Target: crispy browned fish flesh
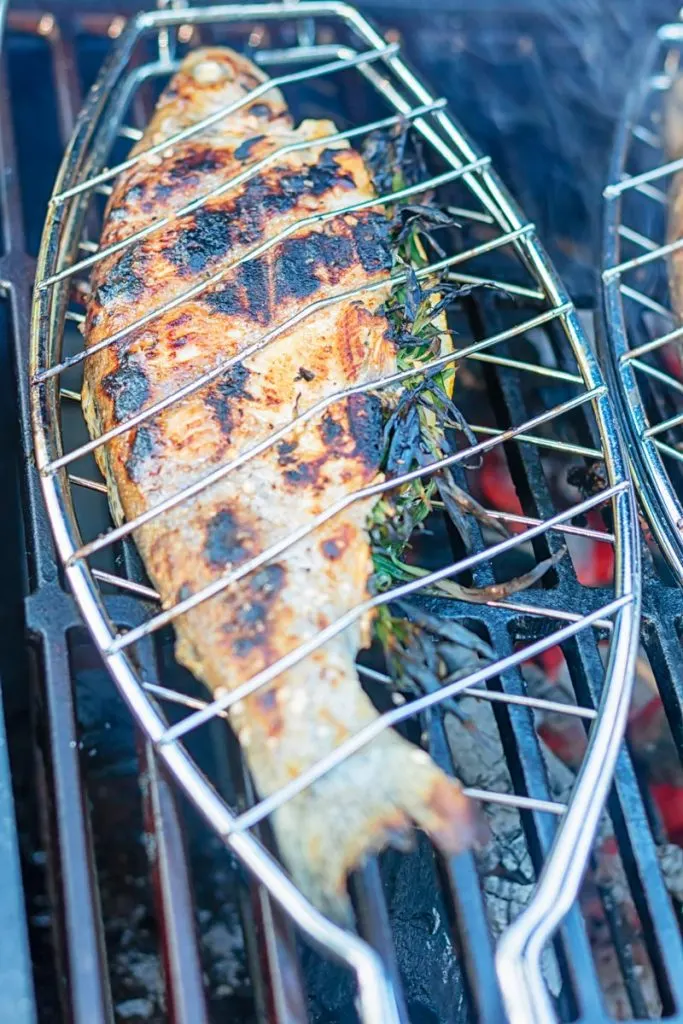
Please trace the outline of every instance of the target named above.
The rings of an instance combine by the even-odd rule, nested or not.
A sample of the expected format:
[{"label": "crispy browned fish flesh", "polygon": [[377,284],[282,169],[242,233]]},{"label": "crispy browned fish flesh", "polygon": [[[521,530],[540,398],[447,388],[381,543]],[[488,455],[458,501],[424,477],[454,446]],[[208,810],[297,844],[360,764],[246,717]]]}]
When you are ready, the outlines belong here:
[{"label": "crispy browned fish flesh", "polygon": [[[395,351],[381,307],[387,288],[318,310],[210,384],[98,450],[116,520],[134,517],[265,438],[310,405],[344,388],[396,370]],[[304,229],[231,272],[209,291],[180,305],[87,360],[83,407],[93,437],[178,389],[314,301],[386,276],[391,267],[386,212],[378,206]],[[292,531],[343,496],[377,480],[382,447],[381,409],[375,396],[360,394],[335,403],[327,412],[199,494],[136,530],[136,542],[165,608],[195,592]],[[301,218],[375,195],[361,156],[348,146],[315,146],[282,156],[240,186],[95,266],[86,325],[87,345],[93,345],[158,307]],[[446,852],[458,852],[471,841],[474,827],[470,806],[457,783],[441,772],[424,752],[388,730],[273,815],[280,852],[296,883],[320,907],[338,917],[347,911],[346,874],[369,852],[409,836],[411,821],[424,828]],[[366,523],[372,499],[356,502],[281,557],[176,620],[177,658],[215,693],[232,689],[313,636],[366,597],[371,559]],[[355,655],[369,641],[369,620],[352,627],[229,712],[260,796],[273,793],[377,716],[355,673]],[[101,243],[104,247],[186,204],[287,143],[334,133],[329,121],[305,121],[295,129],[280,91],[273,89],[213,127],[140,162],[117,180],[106,214]],[[168,86],[137,149],[145,149],[246,94],[265,78],[251,62],[225,48],[192,52]]]}]

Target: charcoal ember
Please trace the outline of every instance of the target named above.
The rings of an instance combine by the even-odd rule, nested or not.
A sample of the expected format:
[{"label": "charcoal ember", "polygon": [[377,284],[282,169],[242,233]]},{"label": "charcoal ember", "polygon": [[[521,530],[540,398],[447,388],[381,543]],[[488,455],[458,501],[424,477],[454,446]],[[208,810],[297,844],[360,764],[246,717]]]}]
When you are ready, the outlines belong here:
[{"label": "charcoal ember", "polygon": [[403,979],[408,1013],[411,1024],[464,1024],[471,1019],[468,1007],[464,982],[454,951],[446,913],[440,899],[435,900],[435,892],[439,892],[435,875],[434,858],[427,838],[420,835],[415,851],[408,856],[389,849],[382,857],[382,872],[391,921],[397,963]]},{"label": "charcoal ember", "polygon": [[658,849],[659,864],[667,888],[672,898],[678,903],[683,905],[683,848],[672,844],[665,844]]},{"label": "charcoal ember", "polygon": [[[494,940],[498,939],[526,905],[533,894],[536,876],[526,843],[519,815],[515,809],[491,803],[483,808],[491,833],[491,840],[477,855],[478,866],[482,878],[487,916]],[[461,702],[467,725],[450,714],[446,720],[446,729],[458,776],[466,786],[502,793],[513,793],[512,783],[500,743],[493,710],[485,701],[465,697]],[[543,973],[551,993],[558,995],[561,985],[559,969],[553,950],[545,949],[542,962]],[[558,762],[557,774],[566,785],[567,769]]]},{"label": "charcoal ember", "polygon": [[[433,852],[426,836],[418,835],[414,850],[408,855],[389,849],[381,857],[381,868],[384,893],[387,903],[397,964],[401,977],[410,1024],[468,1024],[471,1019],[464,980],[454,951],[446,912],[439,895]],[[354,984],[350,974],[329,961],[323,961],[314,951],[303,949],[303,966],[310,998],[309,1009],[312,1024],[357,1024],[358,1017],[354,1008]]]},{"label": "charcoal ember", "polygon": [[[588,868],[580,896],[580,905],[585,919],[601,987],[611,1016],[618,1021],[634,1015],[624,972],[626,968],[637,979],[642,1005],[648,1016],[659,1017],[662,1008],[654,972],[646,950],[641,927],[609,820],[604,815],[599,826],[593,858]],[[517,810],[490,803],[485,808],[492,839],[477,856],[489,923],[495,940],[523,910],[533,895],[536,878]],[[446,730],[458,775],[466,785],[496,792],[511,793],[513,788],[500,743],[493,709],[483,701],[466,698],[462,702],[468,725],[450,714],[446,720]],[[575,779],[574,771],[549,749],[543,748],[551,797],[558,802],[568,802]],[[559,968],[552,949],[546,948],[542,962],[543,973],[550,992],[557,996],[562,986]],[[668,853],[671,874],[674,879],[681,865],[672,854]],[[620,949],[616,948],[614,930],[618,924]],[[539,673],[530,673],[539,683]]]}]

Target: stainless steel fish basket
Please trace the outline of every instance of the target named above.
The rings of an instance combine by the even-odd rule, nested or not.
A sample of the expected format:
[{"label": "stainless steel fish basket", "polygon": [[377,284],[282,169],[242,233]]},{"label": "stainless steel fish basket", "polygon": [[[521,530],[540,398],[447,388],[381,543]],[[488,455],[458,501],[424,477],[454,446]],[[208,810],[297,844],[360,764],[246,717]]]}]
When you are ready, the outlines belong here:
[{"label": "stainless steel fish basket", "polygon": [[640,498],[651,525],[678,581],[683,583],[683,362],[679,357],[683,329],[671,309],[667,275],[667,256],[682,247],[683,241],[666,241],[667,189],[674,175],[683,168],[683,159],[669,160],[664,150],[662,134],[667,98],[679,70],[683,51],[683,25],[679,22],[662,26],[649,47],[622,116],[615,139],[608,184],[604,191],[605,211],[602,264],[605,360],[610,366],[628,434],[631,462]]},{"label": "stainless steel fish basket", "polygon": [[[355,972],[361,1018],[367,1022],[399,1021],[403,1012],[391,969],[369,942],[330,923],[301,896],[257,834],[269,814],[388,727],[424,716],[462,695],[488,702],[510,717],[518,743],[528,743],[537,771],[521,770],[511,791],[497,793],[469,786],[472,798],[516,808],[539,838],[540,866],[533,898],[497,944],[496,967],[508,1018],[516,1022],[553,1019],[554,1012],[540,957],[574,907],[623,735],[638,641],[639,543],[634,500],[606,386],[576,312],[535,236],[489,165],[403,60],[397,44],[385,40],[355,9],[340,3],[301,2],[163,9],[130,19],[88,97],[64,159],[49,207],[38,263],[32,322],[31,399],[36,461],[63,573],[102,657],[161,765],[235,854],[288,914],[308,941]],[[95,448],[226,370],[221,365],[162,402],[134,415],[95,441],[87,440],[79,404],[80,376],[86,356],[79,331],[90,268],[105,255],[96,245],[103,202],[117,173],[132,162],[124,150],[141,137],[135,120],[146,97],[174,71],[181,47],[213,38],[247,50],[273,77],[228,109],[250,103],[274,84],[293,97],[305,92],[308,116],[322,116],[334,79],[342,77],[345,97],[366,97],[346,112],[346,126],[332,137],[358,143],[372,131],[408,124],[425,149],[431,176],[382,197],[386,201],[438,191],[460,224],[458,242],[419,276],[443,272],[451,283],[490,291],[490,319],[484,324],[467,315],[467,298],[455,299],[449,314],[456,334],[455,350],[442,361],[459,367],[455,389],[477,385],[465,366],[497,373],[509,422],[469,424],[478,438],[418,472],[425,478],[448,465],[465,484],[476,479],[475,457],[505,457],[516,482],[535,473],[533,494],[519,492],[521,511],[493,507],[488,513],[510,529],[504,540],[473,528],[471,548],[367,601],[233,693],[208,704],[176,687],[172,673],[156,675],[167,628],[179,615],[286,550],[303,535],[298,531],[173,608],[160,609],[130,542],[139,520],[115,529],[107,519],[106,492],[92,458]],[[277,677],[369,610],[410,595],[428,595],[428,606],[456,622],[498,624],[490,633],[497,655],[431,692],[392,707],[368,728],[270,798],[234,807],[190,754],[195,731],[220,717],[234,701]],[[589,740],[567,806],[550,798],[533,716],[546,713],[574,716],[589,727]],[[443,584],[466,572],[477,587],[499,583],[495,559],[514,553],[537,559],[552,557],[555,568],[522,595],[495,597],[475,606],[444,593]],[[550,649],[557,649],[590,680],[568,703],[528,695],[519,668]],[[547,455],[566,466],[599,467],[599,485],[582,493],[568,486],[560,503],[549,495]],[[585,539],[613,550],[613,571],[605,588],[590,587],[576,574]],[[112,609],[112,596],[122,592],[139,598],[136,615],[122,623]],[[362,492],[387,493],[407,480],[403,474]],[[253,344],[260,347],[290,324],[287,320]],[[228,271],[225,266],[200,284],[203,291]],[[100,522],[96,536],[82,536],[85,522]],[[363,668],[366,679],[388,683],[383,673]],[[307,533],[335,513],[330,508],[309,525]],[[321,412],[303,410],[297,427]],[[185,492],[163,504],[166,508],[192,496]],[[126,330],[100,344],[119,342]],[[220,191],[238,186],[233,178]]]}]

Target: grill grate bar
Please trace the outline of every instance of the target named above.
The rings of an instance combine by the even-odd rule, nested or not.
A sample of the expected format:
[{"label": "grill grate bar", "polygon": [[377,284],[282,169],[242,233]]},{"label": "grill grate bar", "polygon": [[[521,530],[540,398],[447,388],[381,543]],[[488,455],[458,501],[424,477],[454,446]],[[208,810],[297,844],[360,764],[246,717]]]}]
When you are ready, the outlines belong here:
[{"label": "grill grate bar", "polygon": [[[47,848],[56,851],[51,869],[56,898],[55,944],[60,958],[62,1011],[75,1024],[107,1024],[113,1018],[89,819],[83,814],[86,803],[79,761],[78,733],[70,667],[66,654],[67,631],[77,624],[71,599],[56,582],[57,571],[35,471],[28,459],[26,487],[29,497],[26,528],[35,563],[33,589],[26,600],[27,627],[39,643],[47,721],[44,748],[49,759],[44,782],[51,801]],[[168,847],[167,837],[178,836],[180,827],[175,809],[158,789],[158,779],[152,777],[147,792],[152,801],[159,799],[150,846],[156,850],[156,867],[172,891],[171,903],[165,902],[166,909],[173,912],[173,925],[164,933],[168,965],[174,964],[173,949],[181,948],[181,978],[175,961],[175,981],[171,981],[169,999],[178,1022],[203,1022],[205,1002],[197,963],[193,909],[177,899],[188,870],[181,853]],[[28,452],[28,328],[30,316],[28,288],[32,271],[26,252],[12,115],[8,105],[10,93],[7,87],[0,90],[0,144],[2,148],[2,219],[7,251],[13,260],[3,262],[3,276],[8,279],[14,315],[12,337],[23,417],[24,443]],[[68,141],[81,102],[69,26],[53,19],[47,32],[45,17],[12,12],[12,18],[30,19],[20,25],[20,31],[43,34],[50,46],[49,68],[53,78],[63,145]],[[137,604],[126,606],[122,621],[134,622],[139,610]],[[181,989],[192,1001],[191,1015],[183,1005]],[[81,323],[81,314],[67,313],[68,318]],[[108,583],[108,574],[93,571]],[[128,580],[128,589],[135,592],[136,584]],[[112,614],[122,606],[111,605]],[[43,704],[42,692],[36,703]]]}]

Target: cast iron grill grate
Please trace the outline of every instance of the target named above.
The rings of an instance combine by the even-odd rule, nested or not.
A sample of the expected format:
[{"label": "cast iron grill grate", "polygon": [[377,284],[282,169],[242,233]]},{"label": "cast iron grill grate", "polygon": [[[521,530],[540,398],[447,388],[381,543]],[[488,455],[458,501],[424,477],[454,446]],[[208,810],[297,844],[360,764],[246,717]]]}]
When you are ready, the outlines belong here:
[{"label": "cast iron grill grate", "polygon": [[[565,460],[564,471],[582,461],[592,465],[604,452],[618,490],[621,481],[618,451],[609,435],[610,417],[599,391],[593,398],[598,414],[597,425],[587,410],[586,381],[600,388],[592,358],[562,297],[554,331],[538,332],[548,311],[539,282],[515,257],[477,271],[522,289],[522,308],[476,296],[455,310],[475,344],[503,334],[533,337],[545,360],[545,376],[538,375],[538,348],[519,350],[503,338],[491,352],[479,351],[482,373],[470,375],[472,388],[481,380],[491,406],[490,419],[476,424],[493,451],[504,440],[507,464],[521,501],[525,526],[539,525],[540,553],[557,552],[561,542],[547,523],[559,511],[546,453]],[[580,555],[575,551],[556,565],[550,587],[535,587],[516,599],[478,607],[431,596],[421,606],[484,631],[499,658],[510,659],[483,672],[495,684],[477,702],[506,703],[496,714],[495,725],[514,790],[497,798],[520,808],[525,841],[537,872],[546,860],[563,808],[554,795],[548,760],[536,738],[526,685],[516,667],[531,655],[516,648],[521,641],[551,648],[561,642],[582,715],[589,719],[602,692],[603,666],[596,640],[608,640],[614,633],[605,619],[616,594],[611,580],[602,588],[582,586],[572,565]],[[61,587],[46,544],[47,532],[36,500],[32,527],[37,531],[35,589],[29,601],[30,626],[41,636],[53,736],[57,821],[67,927],[68,990],[76,1019],[92,1020],[92,1005],[108,1013],[108,985],[102,962],[100,927],[86,826],[73,807],[68,822],[63,816],[69,793],[79,793],[75,722],[70,702],[70,687],[64,635],[81,621]],[[187,861],[172,796],[158,779],[155,757],[144,744],[151,786],[145,787],[156,854],[168,1002],[178,1019],[198,1020],[206,1004],[193,928]],[[649,960],[656,974],[661,1003],[669,1013],[679,1005],[676,978],[679,949],[678,931],[656,862],[654,846],[628,759],[624,753],[613,796],[614,825],[642,921]],[[469,1010],[444,1002],[446,1019],[500,1019],[502,1014],[483,902],[472,858],[464,857],[442,867],[444,880],[433,900],[444,899],[465,966],[470,997]],[[303,1019],[305,1001],[293,964],[296,954],[287,923],[259,886],[251,885],[260,910],[252,945],[257,951],[251,976],[265,979],[264,992],[272,1019]],[[575,905],[555,946],[559,975],[557,1009],[563,1018],[603,1019],[605,1013],[582,914]],[[24,21],[24,29],[41,32],[50,45],[66,130],[77,104],[68,36],[80,43],[78,29],[116,36],[122,24],[104,15],[73,25],[44,16]],[[110,620],[131,630],[148,621],[148,607],[129,595],[147,584],[136,572],[133,552],[124,546],[117,565],[96,566]],[[360,934],[379,952],[391,976],[397,972],[388,920],[375,864],[371,864],[354,883]],[[570,428],[547,431],[534,419],[534,391],[525,381],[546,380],[559,409],[578,401]],[[485,203],[476,208],[469,187],[462,204],[490,232],[489,237],[510,241],[510,223],[492,230],[486,207],[491,200],[499,213],[497,185],[483,167],[471,170],[485,181]],[[350,59],[326,24],[317,29],[324,42],[314,47],[316,38],[298,39],[285,56],[331,60]],[[613,536],[601,531],[600,544],[614,543],[622,557],[633,543],[631,511],[622,488],[614,498]],[[71,482],[82,527],[99,523],[85,514],[77,488],[105,509],[96,475],[74,470]],[[172,679],[164,653],[146,644],[140,655],[142,677],[154,686]],[[472,573],[477,586],[493,582],[490,539],[474,528],[471,551],[481,560]],[[622,970],[633,1016],[641,1016],[638,975],[623,956]],[[451,759],[440,720],[433,716],[429,724],[431,745],[443,759]],[[251,23],[249,31],[263,58],[274,43]],[[568,319],[584,377],[578,373],[565,334]],[[80,928],[78,948],[72,939],[80,912],[91,925],[90,934]],[[26,334],[17,331],[18,363],[26,358]],[[573,537],[594,539],[594,530],[574,523]],[[26,294],[25,264],[17,273],[15,289]],[[79,949],[86,940],[96,955],[87,963]],[[567,507],[573,519],[579,505],[575,492]],[[516,513],[500,508],[493,511],[512,522]],[[567,623],[572,635],[558,634],[557,621]],[[523,242],[525,254],[538,253],[532,243]],[[78,388],[63,388],[65,404]],[[76,858],[63,858],[67,840]],[[526,438],[512,443],[511,427]],[[6,208],[20,209],[15,195]],[[594,632],[576,628],[595,622]],[[35,476],[28,485],[35,500]],[[551,273],[539,255],[542,273]],[[493,802],[496,793],[478,794]],[[137,135],[131,123],[125,137]]]}]

